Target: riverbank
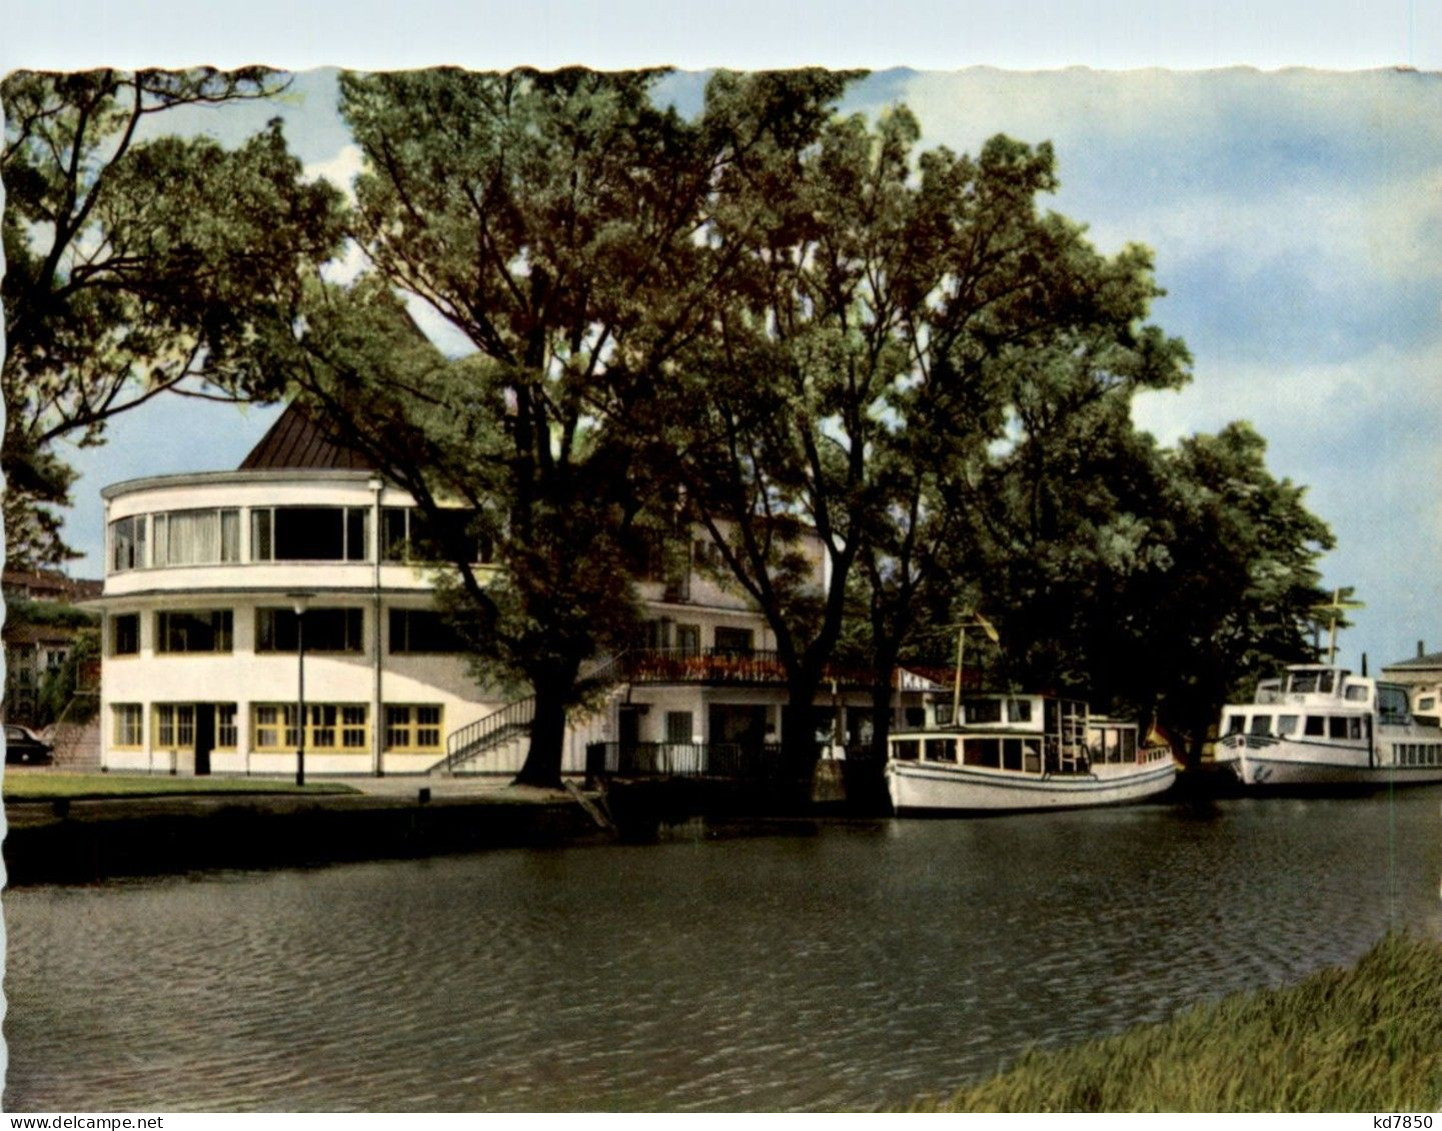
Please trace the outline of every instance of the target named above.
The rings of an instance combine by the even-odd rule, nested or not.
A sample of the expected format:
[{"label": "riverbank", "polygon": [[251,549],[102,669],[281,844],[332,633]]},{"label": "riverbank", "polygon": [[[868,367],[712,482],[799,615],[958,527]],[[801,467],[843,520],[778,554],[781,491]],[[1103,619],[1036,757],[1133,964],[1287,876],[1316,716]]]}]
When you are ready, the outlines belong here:
[{"label": "riverbank", "polygon": [[1341,1112],[1345,1111],[1434,1112],[1442,1105],[1442,943],[1413,936],[1388,936],[1349,970],[1324,970],[1291,987],[1244,993],[1183,1011],[1164,1024],[1146,1026],[1064,1050],[1028,1053],[1010,1070],[948,1098],[923,1101],[919,1108],[935,1112],[1089,1112],[1160,1111]]},{"label": "riverbank", "polygon": [[346,861],[410,858],[484,849],[579,842],[607,835],[590,810],[568,792],[479,785],[463,792],[448,782],[313,783],[300,790],[288,783],[242,779],[178,779],[113,775],[7,774],[5,780],[6,835],[4,853],[9,885],[94,882],[114,877],[176,873],[212,869],[308,866]]}]

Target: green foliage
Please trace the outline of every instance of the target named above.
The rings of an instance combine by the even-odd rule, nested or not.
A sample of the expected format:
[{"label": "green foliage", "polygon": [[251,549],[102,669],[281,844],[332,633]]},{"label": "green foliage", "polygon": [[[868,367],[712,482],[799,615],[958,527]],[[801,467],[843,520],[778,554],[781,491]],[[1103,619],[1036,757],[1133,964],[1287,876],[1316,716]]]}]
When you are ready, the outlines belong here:
[{"label": "green foliage", "polygon": [[1376,945],[1352,970],[1324,970],[1291,987],[1245,993],[1186,1010],[1167,1021],[1057,1052],[1030,1051],[1006,1073],[944,1099],[923,1102],[922,1110],[1038,1112],[1202,1111],[1295,1112],[1356,1111],[1420,1113],[1436,1111],[1442,1098],[1442,948],[1435,940],[1391,934]]},{"label": "green foliage", "polygon": [[8,560],[16,564],[54,563],[72,555],[60,537],[57,507],[66,505],[73,474],[53,448],[60,437],[84,445],[100,443],[106,420],[167,390],[234,399],[274,390],[273,376],[256,369],[248,350],[258,322],[287,310],[303,268],[325,262],[338,247],[338,192],[325,183],[302,184],[300,164],[287,152],[278,121],[234,151],[203,137],[137,140],[142,122],[177,106],[216,104],[272,94],[284,85],[263,69],[249,68],[227,74],[210,70],[126,73],[108,70],[66,75],[17,72],[4,78],[5,140],[0,165],[6,188],[3,297],[8,340],[3,369],[5,509]]},{"label": "green foliage", "polygon": [[[366,249],[375,271],[348,292],[316,290],[303,297],[298,334],[267,346],[310,398],[326,410],[346,440],[367,453],[432,515],[459,501],[476,513],[476,527],[496,546],[498,570],[477,571],[460,546],[445,555],[457,572],[447,598],[492,678],[531,685],[538,703],[523,780],[540,785],[558,781],[565,709],[586,697],[583,663],[626,642],[636,618],[629,568],[633,540],[674,524],[674,501],[655,476],[651,437],[628,426],[638,404],[664,379],[683,345],[700,333],[727,260],[697,237],[722,186],[750,148],[784,135],[802,145],[846,80],[821,72],[716,80],[701,119],[689,123],[649,98],[659,72],[599,73],[573,69],[549,74],[524,69],[499,75],[442,70],[406,74],[342,77],[342,110],[368,160],[358,186],[352,234]],[[467,337],[477,353],[455,362],[427,350],[392,293],[421,300]]]},{"label": "green foliage", "polygon": [[98,683],[92,678],[101,661],[101,647],[98,627],[85,627],[77,634],[61,666],[43,677],[40,683],[34,725],[44,726],[63,720],[74,723],[83,723],[94,717],[99,708]]}]

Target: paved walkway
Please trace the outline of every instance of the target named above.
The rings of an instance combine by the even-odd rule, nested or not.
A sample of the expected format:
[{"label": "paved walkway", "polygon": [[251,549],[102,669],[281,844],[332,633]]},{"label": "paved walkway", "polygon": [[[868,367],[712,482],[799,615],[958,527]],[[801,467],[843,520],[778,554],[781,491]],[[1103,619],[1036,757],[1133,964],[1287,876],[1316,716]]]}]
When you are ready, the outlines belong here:
[{"label": "paved walkway", "polygon": [[[348,785],[368,795],[415,799],[420,789],[430,789],[432,798],[472,796],[498,792],[510,788],[511,777],[507,775],[478,777],[468,776],[457,777],[420,775],[388,775],[383,777],[340,777],[310,776],[309,781],[324,781],[331,780]],[[539,795],[552,791],[528,790]]]}]

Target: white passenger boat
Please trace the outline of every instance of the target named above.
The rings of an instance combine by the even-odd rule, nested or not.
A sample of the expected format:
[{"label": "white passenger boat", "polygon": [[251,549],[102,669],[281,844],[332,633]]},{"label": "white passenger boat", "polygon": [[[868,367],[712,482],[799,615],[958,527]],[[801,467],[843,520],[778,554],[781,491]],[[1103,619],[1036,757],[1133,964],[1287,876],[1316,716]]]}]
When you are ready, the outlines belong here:
[{"label": "white passenger boat", "polygon": [[1442,729],[1413,717],[1406,687],[1364,677],[1330,664],[1290,665],[1281,678],[1260,681],[1254,703],[1227,705],[1223,710],[1215,753],[1217,763],[1229,763],[1244,786],[1264,788],[1371,787],[1442,782]]},{"label": "white passenger boat", "polygon": [[950,704],[929,704],[929,727],[900,731],[890,737],[886,776],[892,807],[897,814],[992,812],[1100,806],[1141,800],[1165,792],[1175,781],[1176,766],[1169,748],[1149,748],[1139,743],[1136,725],[1092,716],[1083,702],[1038,695],[971,695],[960,702],[960,721],[952,724]]}]

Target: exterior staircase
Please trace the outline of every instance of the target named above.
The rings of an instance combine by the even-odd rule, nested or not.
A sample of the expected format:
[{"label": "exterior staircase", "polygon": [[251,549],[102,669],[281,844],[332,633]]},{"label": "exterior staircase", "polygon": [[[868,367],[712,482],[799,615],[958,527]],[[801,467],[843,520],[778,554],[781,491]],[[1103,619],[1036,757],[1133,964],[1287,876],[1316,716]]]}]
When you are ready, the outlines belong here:
[{"label": "exterior staircase", "polygon": [[[512,701],[496,711],[448,735],[446,756],[429,769],[431,774],[512,775],[519,772],[525,755],[535,711],[535,696],[526,696]],[[575,710],[568,714],[563,765],[565,772],[581,772],[584,768],[584,751],[586,743],[599,737],[615,700],[626,688],[618,682],[620,656],[601,660],[583,679],[591,684],[608,689],[604,699],[588,709]]]}]

